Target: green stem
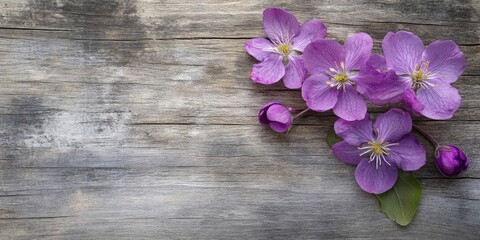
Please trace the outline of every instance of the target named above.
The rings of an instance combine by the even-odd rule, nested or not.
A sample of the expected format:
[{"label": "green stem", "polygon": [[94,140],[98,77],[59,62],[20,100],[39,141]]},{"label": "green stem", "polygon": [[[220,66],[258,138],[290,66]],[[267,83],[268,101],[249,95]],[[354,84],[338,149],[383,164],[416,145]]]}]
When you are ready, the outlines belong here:
[{"label": "green stem", "polygon": [[414,124],[413,123],[413,128],[419,133],[422,135],[436,148],[439,146],[439,143],[430,135],[425,131],[418,126]]},{"label": "green stem", "polygon": [[307,108],[305,109],[299,113],[294,116],[293,115],[293,120],[294,120],[301,116],[310,110],[311,109]]}]

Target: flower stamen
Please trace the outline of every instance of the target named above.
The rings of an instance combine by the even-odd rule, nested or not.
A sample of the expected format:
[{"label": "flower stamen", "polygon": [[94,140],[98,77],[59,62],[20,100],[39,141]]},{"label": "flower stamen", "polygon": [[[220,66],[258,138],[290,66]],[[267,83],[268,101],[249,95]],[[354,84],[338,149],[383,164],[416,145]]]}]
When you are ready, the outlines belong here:
[{"label": "flower stamen", "polygon": [[349,80],[347,75],[344,73],[340,73],[333,76],[333,78],[337,81],[341,83],[344,83],[348,81]]},{"label": "flower stamen", "polygon": [[367,146],[359,147],[356,149],[361,150],[365,150],[358,156],[364,156],[362,155],[370,154],[368,163],[375,161],[376,170],[380,166],[381,166],[383,161],[384,162],[390,166],[391,164],[386,158],[385,156],[389,157],[392,155],[388,152],[392,150],[388,147],[399,145],[399,143],[394,143],[384,142],[377,140],[375,140],[375,141],[367,143]]},{"label": "flower stamen", "polygon": [[423,88],[427,89],[430,87],[436,86],[435,85],[427,81],[428,80],[433,78],[435,74],[431,72],[428,70],[429,62],[427,61],[422,61],[420,64],[415,67],[415,71],[410,76],[412,80],[411,86],[415,91],[423,87]]},{"label": "flower stamen", "polygon": [[341,87],[345,93],[346,89],[346,86],[356,84],[352,81],[351,81],[349,77],[352,74],[345,70],[345,64],[344,62],[340,62],[340,66],[339,67],[337,63],[335,63],[336,70],[335,68],[329,68],[329,71],[326,71],[327,75],[329,75],[332,80],[335,80],[327,82],[327,84],[331,87],[336,87],[338,91]]},{"label": "flower stamen", "polygon": [[288,56],[289,55],[291,51],[289,46],[286,44],[281,44],[277,46],[278,51],[284,55],[284,56]]}]

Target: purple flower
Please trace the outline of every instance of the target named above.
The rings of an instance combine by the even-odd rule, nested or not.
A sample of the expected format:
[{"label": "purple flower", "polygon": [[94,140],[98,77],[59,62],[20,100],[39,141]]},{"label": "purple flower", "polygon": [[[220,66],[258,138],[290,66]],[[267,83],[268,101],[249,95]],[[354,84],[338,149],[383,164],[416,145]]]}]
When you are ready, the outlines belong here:
[{"label": "purple flower", "polygon": [[276,102],[269,102],[259,110],[258,118],[261,125],[268,125],[272,129],[277,132],[281,133],[287,131],[292,125],[293,120],[290,111],[282,103]]},{"label": "purple flower", "polygon": [[295,17],[290,13],[282,9],[276,8],[268,8],[263,13],[263,23],[265,32],[269,39],[261,38],[251,39],[245,43],[245,48],[248,53],[257,59],[260,63],[254,65],[251,74],[251,79],[255,82],[268,85],[278,82],[282,77],[285,86],[292,89],[301,87],[307,73],[301,55],[307,45],[312,41],[325,38],[326,34],[326,28],[322,21],[318,20],[307,21],[302,26]]},{"label": "purple flower", "polygon": [[[451,118],[460,105],[461,98],[457,90],[449,84],[456,81],[463,72],[466,66],[466,61],[464,55],[453,41],[447,40],[438,40],[425,47],[419,37],[410,32],[401,31],[396,33],[389,32],[385,37],[382,43],[382,46],[385,58],[385,65],[386,69],[394,71],[398,77],[383,78],[376,82],[372,81],[369,82],[376,84],[370,88],[379,88],[375,93],[365,95],[377,95],[377,98],[386,99],[392,101],[396,101],[400,98],[404,105],[408,108],[415,114],[422,115],[432,119],[442,120]],[[390,89],[387,93],[380,89]]]},{"label": "purple flower", "polygon": [[306,102],[309,108],[315,111],[323,112],[333,108],[333,112],[339,117],[350,121],[364,119],[367,110],[367,106],[363,98],[357,90],[357,85],[362,84],[363,76],[359,71],[363,68],[370,56],[373,45],[373,40],[367,33],[358,33],[348,38],[343,46],[334,40],[319,40],[314,42],[307,46],[304,52],[304,59],[306,68],[312,75],[305,82],[302,88],[302,96]]},{"label": "purple flower", "polygon": [[426,151],[414,136],[410,134],[412,127],[412,121],[409,113],[403,111],[398,109],[392,109],[387,112],[378,116],[373,126],[368,114],[363,120],[353,121],[347,121],[342,119],[338,119],[334,126],[336,134],[341,137],[343,141],[333,145],[332,149],[336,157],[346,163],[356,165],[355,178],[360,187],[367,192],[377,194],[383,193],[393,187],[398,177],[398,168],[407,171],[412,171],[417,170],[426,163]]},{"label": "purple flower", "polygon": [[437,147],[435,164],[442,175],[447,176],[455,176],[467,169],[469,165],[469,161],[467,157],[462,150],[458,147],[451,145],[446,145]]}]

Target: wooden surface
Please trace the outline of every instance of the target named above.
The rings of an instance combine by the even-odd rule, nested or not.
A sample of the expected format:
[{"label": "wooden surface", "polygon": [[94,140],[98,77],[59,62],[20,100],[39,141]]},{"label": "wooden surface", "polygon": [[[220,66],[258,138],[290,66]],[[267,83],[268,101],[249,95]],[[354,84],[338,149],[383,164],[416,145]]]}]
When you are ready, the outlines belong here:
[{"label": "wooden surface", "polygon": [[[480,0],[447,1],[345,1],[306,1],[139,0],[0,0],[0,239],[314,239],[351,238],[478,239],[480,235],[480,158],[479,150],[480,126]],[[376,52],[385,33],[403,29],[415,32],[427,43],[437,39],[452,39],[461,46],[470,65],[456,85],[463,98],[462,106],[451,121],[430,121],[418,118],[416,122],[443,142],[462,146],[471,160],[469,171],[453,179],[445,179],[435,170],[430,153],[428,164],[417,173],[423,188],[423,196],[413,224],[402,229],[379,212],[376,197],[360,190],[353,178],[354,168],[335,160],[324,140],[335,119],[331,112],[306,116],[285,136],[257,124],[257,111],[266,101],[279,100],[293,107],[304,107],[299,91],[286,90],[281,84],[268,87],[253,84],[247,75],[255,61],[243,51],[243,44],[247,39],[264,35],[261,20],[263,9],[269,6],[285,7],[303,21],[313,18],[323,19],[328,28],[328,36],[343,39],[355,32],[366,31],[374,38]],[[433,148],[423,141],[430,152]],[[386,110],[376,107],[373,112]]]}]

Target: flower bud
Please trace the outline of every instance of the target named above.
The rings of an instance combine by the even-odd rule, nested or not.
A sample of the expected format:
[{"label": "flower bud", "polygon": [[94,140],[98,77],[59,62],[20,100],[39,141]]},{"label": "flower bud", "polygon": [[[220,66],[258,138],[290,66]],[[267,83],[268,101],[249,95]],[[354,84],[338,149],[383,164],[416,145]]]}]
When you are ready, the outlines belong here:
[{"label": "flower bud", "polygon": [[467,157],[462,150],[458,147],[450,145],[446,145],[437,147],[435,164],[440,172],[445,176],[455,176],[467,169],[469,165],[469,161]]},{"label": "flower bud", "polygon": [[258,118],[261,125],[268,125],[272,129],[277,132],[281,133],[287,131],[292,125],[292,120],[293,122],[292,116],[289,110],[282,103],[276,102],[269,102],[259,110]]}]

